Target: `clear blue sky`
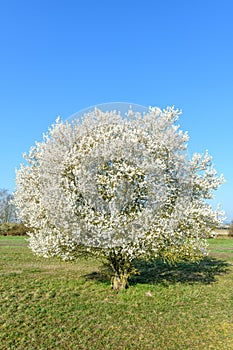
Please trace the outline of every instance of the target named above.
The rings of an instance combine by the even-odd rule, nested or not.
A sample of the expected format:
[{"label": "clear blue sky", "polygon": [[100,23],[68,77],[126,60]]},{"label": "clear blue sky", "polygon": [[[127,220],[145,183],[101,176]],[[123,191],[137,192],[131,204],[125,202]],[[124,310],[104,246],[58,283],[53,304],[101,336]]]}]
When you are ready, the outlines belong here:
[{"label": "clear blue sky", "polygon": [[233,69],[233,0],[113,0],[27,0],[0,1],[0,110],[1,126],[0,149],[0,188],[7,188],[11,193],[14,189],[15,170],[22,161],[22,153],[27,152],[36,140],[41,140],[41,136],[60,114],[63,120],[83,108],[104,102],[121,101],[163,107],[174,105],[184,111],[180,119],[181,129],[189,132],[190,137],[189,146],[190,152],[203,152],[208,149],[218,172],[224,174],[227,182],[217,191],[213,206],[220,202],[229,220],[233,219]]}]

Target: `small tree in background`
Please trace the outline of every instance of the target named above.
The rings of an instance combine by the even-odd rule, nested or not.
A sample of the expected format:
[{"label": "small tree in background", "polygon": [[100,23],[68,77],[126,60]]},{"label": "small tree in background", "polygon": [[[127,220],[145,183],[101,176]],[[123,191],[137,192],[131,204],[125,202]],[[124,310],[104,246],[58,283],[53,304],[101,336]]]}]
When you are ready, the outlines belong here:
[{"label": "small tree in background", "polygon": [[0,235],[25,235],[28,230],[24,225],[17,220],[15,207],[13,203],[13,194],[9,194],[8,190],[6,189],[0,189]]},{"label": "small tree in background", "polygon": [[231,237],[233,237],[233,220],[232,220],[229,226],[228,231],[228,235]]},{"label": "small tree in background", "polygon": [[134,273],[134,261],[139,258],[148,259],[160,258],[171,261],[185,259],[198,260],[206,253],[206,238],[210,236],[213,228],[221,223],[221,214],[218,210],[214,211],[206,202],[223,181],[223,176],[218,177],[211,163],[211,158],[206,151],[205,155],[196,154],[189,160],[186,152],[188,137],[187,133],[183,133],[176,124],[180,112],[171,107],[162,111],[158,108],[151,108],[143,115],[129,110],[126,118],[114,111],[106,112],[96,109],[72,123],[57,121],[45,136],[43,142],[37,143],[25,157],[29,165],[22,165],[17,174],[17,189],[15,195],[15,202],[20,216],[25,225],[30,227],[30,246],[35,253],[46,257],[59,256],[65,259],[76,259],[81,253],[92,254],[104,260],[113,272],[113,288],[119,290],[127,286],[129,276]]},{"label": "small tree in background", "polygon": [[11,222],[15,222],[16,220],[15,205],[14,207],[13,200],[13,195],[9,193],[7,189],[0,189],[0,224],[10,223]]}]

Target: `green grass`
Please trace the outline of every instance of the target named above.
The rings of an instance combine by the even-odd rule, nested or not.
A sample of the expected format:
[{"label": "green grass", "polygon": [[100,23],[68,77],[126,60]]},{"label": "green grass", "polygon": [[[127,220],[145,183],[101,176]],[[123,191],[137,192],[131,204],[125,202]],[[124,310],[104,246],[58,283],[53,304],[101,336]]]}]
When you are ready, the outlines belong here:
[{"label": "green grass", "polygon": [[130,289],[116,294],[110,288],[110,284],[100,272],[97,261],[80,259],[77,263],[67,263],[54,259],[46,259],[35,257],[27,247],[25,237],[0,237],[0,349],[46,350],[53,349],[83,349],[88,350],[109,349],[113,350],[130,349],[157,349],[161,350],[186,349],[190,350],[197,349],[233,349],[233,239],[221,238],[209,240],[211,252],[209,258],[204,259],[200,264],[179,264],[175,267],[170,267],[162,263],[148,264],[141,264],[141,275],[132,278]]}]

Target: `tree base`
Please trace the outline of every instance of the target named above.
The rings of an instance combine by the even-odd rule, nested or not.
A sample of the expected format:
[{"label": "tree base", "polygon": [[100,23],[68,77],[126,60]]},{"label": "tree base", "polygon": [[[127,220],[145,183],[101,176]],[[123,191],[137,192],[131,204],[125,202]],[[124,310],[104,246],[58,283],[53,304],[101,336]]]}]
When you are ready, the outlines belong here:
[{"label": "tree base", "polygon": [[112,278],[112,289],[116,291],[118,291],[128,288],[128,277],[124,275],[119,276],[117,275]]}]

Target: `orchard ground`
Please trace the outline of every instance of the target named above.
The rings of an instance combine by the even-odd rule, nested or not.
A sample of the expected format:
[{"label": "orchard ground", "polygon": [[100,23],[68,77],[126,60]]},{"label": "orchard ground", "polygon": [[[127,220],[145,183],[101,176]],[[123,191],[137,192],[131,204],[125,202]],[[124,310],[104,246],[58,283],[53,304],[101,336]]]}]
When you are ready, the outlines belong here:
[{"label": "orchard ground", "polygon": [[62,262],[56,259],[48,259],[35,257],[27,246],[25,237],[0,237],[0,287],[1,301],[0,306],[1,350],[19,349],[68,349],[111,349],[115,350],[128,349],[226,349],[233,349],[233,238],[222,237],[209,240],[210,255],[199,264],[179,264],[175,266],[169,266],[158,261],[152,264],[140,264],[141,274],[130,279],[130,288],[119,293],[114,292],[110,289],[109,280],[102,274],[96,261],[80,259],[77,263]]}]

